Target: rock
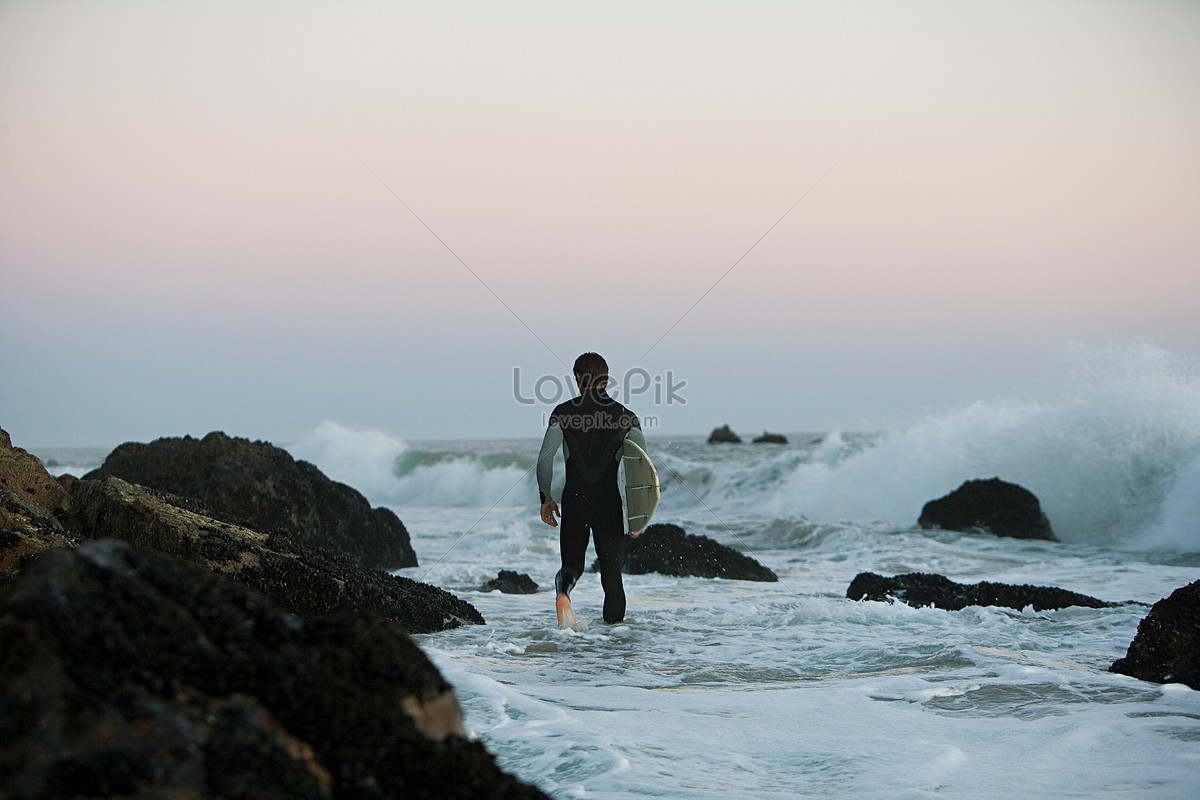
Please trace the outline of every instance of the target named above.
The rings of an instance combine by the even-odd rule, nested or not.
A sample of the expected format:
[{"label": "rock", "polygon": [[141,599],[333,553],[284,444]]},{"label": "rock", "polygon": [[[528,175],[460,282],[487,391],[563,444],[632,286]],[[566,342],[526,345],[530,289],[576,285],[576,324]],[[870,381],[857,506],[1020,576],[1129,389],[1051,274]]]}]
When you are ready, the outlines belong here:
[{"label": "rock", "polygon": [[73,515],[72,501],[66,490],[50,475],[37,457],[20,448],[12,446],[10,435],[0,427],[0,485],[19,495],[23,503],[46,512],[62,523],[69,522]]},{"label": "rock", "polygon": [[410,638],[385,619],[360,614],[306,620],[284,612],[262,594],[219,575],[113,540],[51,551],[35,559],[15,582],[0,591],[0,772],[6,797],[54,797],[401,798],[423,796],[470,798],[546,798],[542,792],[502,772],[482,744],[466,740],[456,694]]},{"label": "rock", "polygon": [[114,450],[99,469],[83,477],[90,480],[112,476],[179,496],[195,498],[213,511],[235,517],[249,527],[262,530],[287,529],[300,545],[337,550],[369,567],[390,570],[418,565],[407,530],[393,512],[384,508],[372,509],[365,497],[351,487],[330,480],[309,462],[297,461],[285,451],[265,442],[230,437],[215,431],[198,440],[191,437],[159,439],[149,444],[125,443]]},{"label": "rock", "polygon": [[482,592],[489,592],[497,589],[503,593],[512,594],[535,594],[539,588],[529,575],[509,570],[501,570],[497,578],[485,582],[481,588]]},{"label": "rock", "polygon": [[1103,608],[1119,605],[1059,588],[984,582],[969,585],[956,583],[941,575],[921,573],[902,574],[889,578],[865,571],[854,578],[847,590],[847,599],[891,602],[893,598],[915,607],[932,606],[949,610],[960,610],[968,606],[992,606],[1013,608],[1020,610],[1029,606],[1038,611],[1076,606]]},{"label": "rock", "polygon": [[707,441],[709,444],[718,443],[742,443],[741,438],[734,432],[730,428],[728,424],[718,428],[714,429],[711,433]]},{"label": "rock", "polygon": [[1139,625],[1138,631],[1125,656],[1112,664],[1109,671],[1156,683],[1181,683],[1200,691],[1200,580],[1176,590],[1168,597],[1157,602]]},{"label": "rock", "polygon": [[656,524],[648,527],[637,539],[627,540],[622,572],[629,574],[642,574],[654,572],[672,576],[688,576],[770,582],[779,580],[774,573],[754,559],[704,536],[686,534],[684,530],[674,524]]},{"label": "rock", "polygon": [[935,528],[966,532],[984,532],[1003,537],[1057,541],[1036,496],[1022,487],[996,478],[986,480],[970,480],[948,495],[925,504],[918,521],[919,526],[926,529]]},{"label": "rock", "polygon": [[68,493],[45,469],[39,459],[22,449],[13,447],[8,433],[0,428],[0,586],[7,584],[19,573],[27,559],[48,549],[75,545],[78,528],[73,501]]},{"label": "rock", "polygon": [[85,479],[75,483],[75,499],[86,534],[92,538],[115,538],[158,554],[185,559],[260,590],[290,612],[313,617],[341,611],[372,612],[385,616],[410,633],[427,633],[469,624],[485,624],[476,608],[439,588],[367,568],[340,554],[320,548],[304,548],[282,531],[269,534],[249,529],[202,507],[197,501],[152,490],[111,476],[102,481]]},{"label": "rock", "polygon": [[753,443],[787,444],[788,441],[785,435],[770,433],[765,431],[762,435],[754,438]]}]

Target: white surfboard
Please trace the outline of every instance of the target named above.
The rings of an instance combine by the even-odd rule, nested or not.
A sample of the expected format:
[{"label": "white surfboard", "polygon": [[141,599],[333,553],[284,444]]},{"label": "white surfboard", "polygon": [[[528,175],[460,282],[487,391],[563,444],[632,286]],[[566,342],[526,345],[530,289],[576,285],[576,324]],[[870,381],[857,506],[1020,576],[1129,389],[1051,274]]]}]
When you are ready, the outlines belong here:
[{"label": "white surfboard", "polygon": [[635,442],[625,438],[621,451],[617,454],[620,460],[618,468],[618,485],[622,502],[625,525],[625,534],[630,535],[638,535],[649,525],[660,499],[660,486],[657,472],[647,453]]}]

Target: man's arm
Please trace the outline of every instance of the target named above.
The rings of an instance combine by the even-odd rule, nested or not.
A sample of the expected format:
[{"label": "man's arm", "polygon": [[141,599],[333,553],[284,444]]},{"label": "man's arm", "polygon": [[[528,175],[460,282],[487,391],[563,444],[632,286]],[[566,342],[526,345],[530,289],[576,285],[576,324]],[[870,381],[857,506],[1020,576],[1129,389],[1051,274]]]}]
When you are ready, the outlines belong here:
[{"label": "man's arm", "polygon": [[563,431],[556,421],[551,420],[546,431],[538,458],[536,472],[540,498],[540,502],[544,503],[551,499],[551,486],[553,475],[553,466],[554,456],[563,444]]},{"label": "man's arm", "polygon": [[554,516],[559,513],[557,505],[551,496],[551,487],[553,475],[553,462],[556,451],[563,446],[563,435],[561,427],[552,419],[546,432],[539,454],[536,470],[541,506],[540,516],[545,523],[554,527],[558,526]]}]

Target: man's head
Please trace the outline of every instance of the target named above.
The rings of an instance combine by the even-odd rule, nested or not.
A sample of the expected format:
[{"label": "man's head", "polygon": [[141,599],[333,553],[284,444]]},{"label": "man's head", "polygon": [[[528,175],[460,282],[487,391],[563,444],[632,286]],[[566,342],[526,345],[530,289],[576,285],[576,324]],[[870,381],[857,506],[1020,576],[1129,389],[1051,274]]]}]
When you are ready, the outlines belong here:
[{"label": "man's head", "polygon": [[573,369],[577,383],[581,391],[591,388],[604,388],[608,381],[608,366],[603,357],[593,351],[583,354],[576,359]]}]

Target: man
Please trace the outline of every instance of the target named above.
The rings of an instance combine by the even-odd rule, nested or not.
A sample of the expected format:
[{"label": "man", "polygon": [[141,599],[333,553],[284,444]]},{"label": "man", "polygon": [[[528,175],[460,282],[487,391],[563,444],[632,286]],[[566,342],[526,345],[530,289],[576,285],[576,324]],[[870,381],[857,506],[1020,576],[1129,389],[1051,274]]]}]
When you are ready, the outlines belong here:
[{"label": "man", "polygon": [[[644,448],[646,443],[637,416],[607,394],[608,365],[599,354],[589,352],[578,357],[572,370],[581,395],[557,406],[550,418],[536,467],[543,523],[557,528],[556,516],[561,516],[560,542],[561,568],[555,579],[559,624],[575,625],[569,594],[583,573],[590,529],[598,559],[604,596],[603,619],[611,624],[624,620],[626,604],[621,571],[624,549],[624,516],[617,481],[619,453],[626,436]],[[554,454],[561,445],[566,463],[566,478],[561,510],[550,495]]]}]

